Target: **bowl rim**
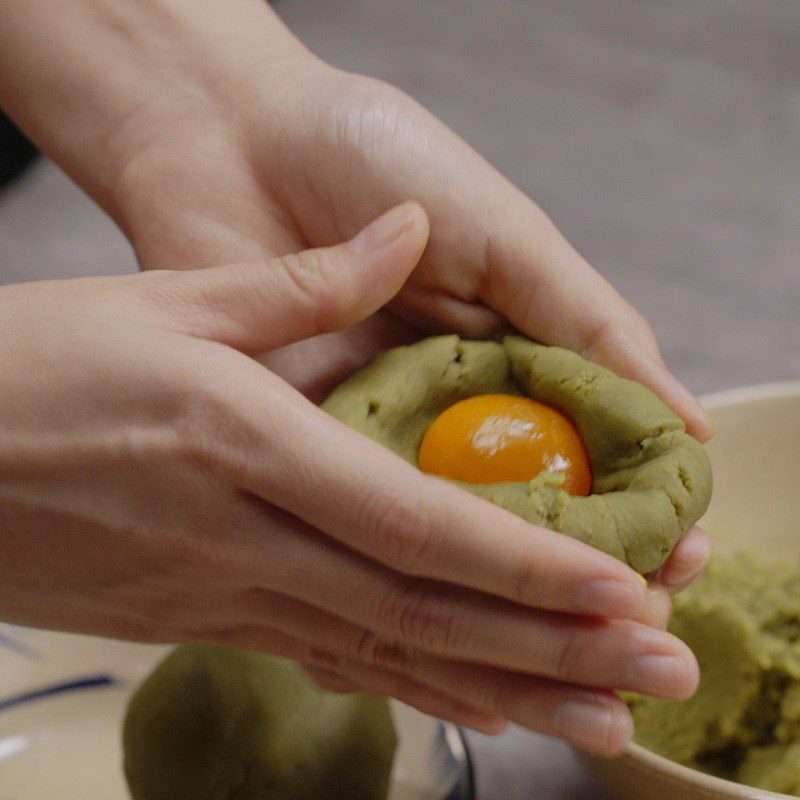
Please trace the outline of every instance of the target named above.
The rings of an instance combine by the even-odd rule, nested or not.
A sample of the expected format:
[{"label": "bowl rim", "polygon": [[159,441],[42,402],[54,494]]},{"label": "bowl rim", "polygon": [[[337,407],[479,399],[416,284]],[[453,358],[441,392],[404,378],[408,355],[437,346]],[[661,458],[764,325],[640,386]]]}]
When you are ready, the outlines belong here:
[{"label": "bowl rim", "polygon": [[[792,796],[753,787],[700,771],[673,761],[631,741],[622,753],[621,758],[633,760],[652,769],[668,775],[687,784],[706,789],[714,789],[732,796],[750,800],[786,800]],[[702,405],[708,409],[717,409],[746,404],[767,400],[791,397],[800,397],[800,380],[792,380],[751,385],[717,392],[705,395],[700,398]]]},{"label": "bowl rim", "polygon": [[717,776],[672,761],[634,742],[630,742],[619,758],[631,760],[642,766],[666,775],[686,785],[706,790],[715,790],[728,796],[733,800],[794,800],[793,796],[754,787]]},{"label": "bowl rim", "polygon": [[700,402],[706,409],[715,409],[772,399],[800,396],[800,380],[791,380],[789,381],[757,384],[720,391],[700,396]]}]

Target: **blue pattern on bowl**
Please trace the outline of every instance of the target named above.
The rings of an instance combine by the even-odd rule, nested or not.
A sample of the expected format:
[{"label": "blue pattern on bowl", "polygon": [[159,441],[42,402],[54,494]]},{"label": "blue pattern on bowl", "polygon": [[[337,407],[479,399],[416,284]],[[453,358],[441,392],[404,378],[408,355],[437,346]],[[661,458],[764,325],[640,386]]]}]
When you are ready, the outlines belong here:
[{"label": "blue pattern on bowl", "polygon": [[26,703],[68,693],[116,686],[120,683],[110,675],[99,674],[48,685],[5,698],[0,698],[0,713]]}]

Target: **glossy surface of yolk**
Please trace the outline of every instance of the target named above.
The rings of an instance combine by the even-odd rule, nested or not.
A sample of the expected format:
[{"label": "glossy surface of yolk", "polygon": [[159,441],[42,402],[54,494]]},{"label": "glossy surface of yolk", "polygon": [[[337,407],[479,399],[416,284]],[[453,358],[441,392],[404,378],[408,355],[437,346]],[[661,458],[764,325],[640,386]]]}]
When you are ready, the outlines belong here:
[{"label": "glossy surface of yolk", "polygon": [[525,397],[500,394],[476,396],[457,402],[439,415],[426,431],[420,448],[418,461],[421,471],[469,483],[487,483],[511,481],[528,481],[544,470],[565,474],[564,489],[571,494],[585,496],[591,492],[591,475],[588,457],[580,436],[570,421],[558,411]]}]

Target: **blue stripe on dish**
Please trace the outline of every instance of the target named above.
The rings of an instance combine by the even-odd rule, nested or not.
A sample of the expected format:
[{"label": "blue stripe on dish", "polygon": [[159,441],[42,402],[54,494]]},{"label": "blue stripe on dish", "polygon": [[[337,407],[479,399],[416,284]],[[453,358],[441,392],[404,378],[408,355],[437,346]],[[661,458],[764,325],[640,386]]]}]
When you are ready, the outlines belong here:
[{"label": "blue stripe on dish", "polygon": [[117,686],[119,682],[112,676],[107,674],[96,674],[56,684],[49,685],[0,700],[0,713],[20,705],[58,695],[81,691]]},{"label": "blue stripe on dish", "polygon": [[26,643],[9,635],[0,629],[0,647],[4,647],[13,651],[19,654],[35,660],[41,660],[42,656],[40,652]]}]

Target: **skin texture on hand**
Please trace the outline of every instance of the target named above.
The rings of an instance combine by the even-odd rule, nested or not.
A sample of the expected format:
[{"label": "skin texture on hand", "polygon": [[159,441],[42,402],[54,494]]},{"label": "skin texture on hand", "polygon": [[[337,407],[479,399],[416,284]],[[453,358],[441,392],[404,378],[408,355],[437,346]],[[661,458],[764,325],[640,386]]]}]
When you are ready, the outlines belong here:
[{"label": "skin texture on hand", "polygon": [[[628,713],[607,689],[623,687],[677,696],[693,685],[691,657],[641,620],[663,626],[670,610],[665,592],[693,580],[711,555],[709,538],[695,528],[678,544],[651,592],[599,555],[529,526],[412,470],[314,410],[311,404],[380,349],[443,330],[485,338],[512,326],[543,343],[564,345],[654,389],[702,440],[712,432],[703,411],[665,368],[649,326],[569,245],[542,211],[429,113],[393,86],[333,69],[308,53],[260,0],[82,0],[76,2],[0,0],[0,97],[23,128],[116,219],[134,246],[142,268],[197,268],[237,262],[242,266],[190,275],[155,273],[136,280],[14,287],[2,291],[3,366],[18,373],[15,404],[0,406],[3,553],[27,553],[12,562],[1,605],[4,617],[33,624],[151,640],[204,640],[277,652],[303,660],[326,685],[357,686],[399,697],[435,714],[491,731],[507,718],[608,754],[619,749],[630,733]],[[345,240],[385,210],[411,197],[421,203],[430,221],[430,240],[418,207],[404,235],[406,256],[347,267],[340,259],[292,253]],[[48,565],[35,575],[20,568],[35,561]],[[652,678],[634,680],[637,658]]]},{"label": "skin texture on hand", "polygon": [[537,527],[416,469],[318,409],[288,384],[247,356],[322,332],[336,330],[367,316],[397,292],[421,255],[429,228],[420,206],[404,203],[344,245],[269,261],[187,272],[152,271],[138,276],[15,285],[0,290],[0,559],[0,618],[18,623],[146,641],[202,641],[281,654],[305,662],[323,682],[338,680],[403,699],[423,710],[491,733],[509,720],[561,736],[601,753],[617,752],[631,734],[630,714],[612,690],[625,688],[666,698],[688,697],[698,681],[695,659],[681,642],[652,624],[645,590],[637,575],[620,562],[572,539]]}]

